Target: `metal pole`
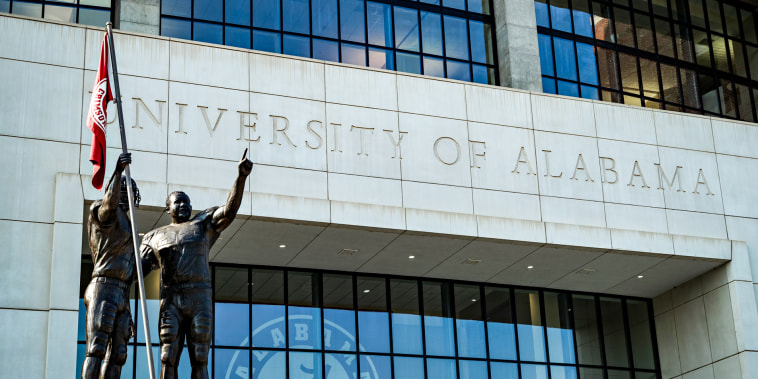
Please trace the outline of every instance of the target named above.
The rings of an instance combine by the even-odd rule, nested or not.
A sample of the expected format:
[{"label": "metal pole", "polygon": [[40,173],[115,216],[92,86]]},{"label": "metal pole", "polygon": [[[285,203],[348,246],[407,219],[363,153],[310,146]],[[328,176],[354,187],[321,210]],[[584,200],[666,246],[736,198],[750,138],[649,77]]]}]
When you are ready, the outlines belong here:
[{"label": "metal pole", "polygon": [[[135,263],[140,294],[140,306],[142,310],[142,314],[146,344],[147,358],[149,367],[150,379],[155,379],[150,331],[146,306],[144,282],[138,245],[138,238],[135,218],[134,203],[134,195],[131,183],[130,167],[127,166],[125,172],[127,180],[126,184],[129,204],[129,212],[134,252],[135,256]],[[122,107],[116,61],[111,22],[107,22],[106,27],[108,36],[109,52],[113,74],[113,78],[119,123],[121,139],[121,144],[123,153],[128,153],[125,132]]]}]

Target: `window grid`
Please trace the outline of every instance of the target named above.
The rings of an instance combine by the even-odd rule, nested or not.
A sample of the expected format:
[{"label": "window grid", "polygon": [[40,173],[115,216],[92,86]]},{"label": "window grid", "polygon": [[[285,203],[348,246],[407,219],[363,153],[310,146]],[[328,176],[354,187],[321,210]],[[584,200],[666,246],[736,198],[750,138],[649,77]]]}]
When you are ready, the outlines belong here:
[{"label": "window grid", "polygon": [[[273,354],[284,353],[284,377],[299,377],[294,373],[290,373],[290,353],[312,353],[320,355],[321,368],[314,368],[324,376],[314,375],[314,378],[326,377],[327,356],[331,354],[355,356],[357,374],[362,372],[361,363],[365,357],[389,357],[389,363],[387,379],[395,377],[395,358],[402,357],[422,359],[423,365],[418,378],[439,379],[430,376],[430,359],[452,360],[455,368],[453,373],[454,377],[462,377],[460,361],[481,362],[486,365],[487,378],[497,378],[492,371],[492,364],[503,363],[515,364],[515,371],[521,377],[524,364],[538,366],[546,371],[549,379],[553,368],[569,368],[576,378],[580,368],[601,370],[607,376],[609,370],[619,370],[627,373],[632,377],[637,373],[647,373],[661,378],[651,300],[646,299],[555,290],[421,278],[413,278],[372,274],[359,274],[325,271],[219,264],[211,264],[212,270],[214,304],[221,304],[216,302],[216,294],[220,289],[218,269],[229,269],[246,270],[247,284],[247,319],[238,321],[247,325],[247,345],[225,345],[216,342],[217,323],[214,332],[209,370],[211,378],[221,378],[225,375],[215,370],[217,352],[232,351],[242,351],[247,357],[250,376],[256,352]],[[284,314],[285,325],[284,332],[285,347],[253,347],[254,306],[262,303],[253,303],[253,272],[256,268],[273,272],[283,280]],[[324,274],[336,274],[350,277],[355,346],[350,350],[326,346],[327,339],[324,294]],[[290,293],[290,273],[310,274],[313,278],[311,287],[320,319],[320,348],[290,347]],[[388,317],[386,326],[389,333],[389,352],[369,351],[362,349],[358,305],[359,292],[358,277],[382,280]],[[396,352],[393,336],[392,280],[397,279],[413,282],[417,293],[418,314],[422,345],[422,352],[418,354]],[[482,357],[462,356],[459,351],[458,307],[456,302],[454,289],[456,285],[477,286],[480,299],[479,306],[487,353]],[[508,295],[510,318],[514,336],[516,360],[491,358],[489,316],[492,309],[488,303],[486,288],[504,290]],[[425,314],[424,305],[424,283],[438,285],[442,292],[442,316],[451,320],[454,351],[452,356],[427,354],[428,339]],[[519,333],[519,321],[517,313],[520,307],[515,290],[536,292],[540,315],[539,328],[544,349],[544,361],[522,359]],[[554,362],[550,355],[551,345],[545,293],[567,296],[567,316],[573,351],[573,363]],[[591,296],[594,302],[597,339],[601,365],[580,363],[577,333],[574,314],[573,297],[579,295],[586,297]],[[628,367],[607,365],[603,325],[607,321],[601,311],[601,299],[619,301],[623,317],[616,322],[622,322]],[[655,369],[635,367],[634,352],[631,336],[631,322],[626,300],[642,301],[645,305]],[[136,342],[137,336],[129,342],[129,362],[133,378],[139,377],[137,360],[144,361],[144,342]],[[134,300],[135,292],[132,288],[132,312],[136,329],[142,320],[138,301]],[[92,265],[89,256],[84,256],[82,267],[82,278],[89,277]],[[84,342],[80,330],[78,366],[81,365]],[[159,341],[153,340],[154,351],[160,346]],[[81,288],[82,294],[88,282],[83,279]],[[80,325],[85,314],[80,310]],[[154,320],[158,315],[150,314]]]},{"label": "window grid", "polygon": [[[402,71],[398,66],[398,54],[411,54],[418,62],[418,71],[412,70],[408,71],[425,75],[424,61],[429,58],[442,60],[442,77],[492,84],[499,84],[499,73],[497,69],[497,56],[493,52],[495,44],[495,29],[492,15],[463,9],[455,9],[436,4],[406,0],[362,0],[363,26],[363,43],[346,39],[342,32],[342,10],[344,2],[335,0],[337,17],[336,23],[337,37],[314,34],[314,1],[308,1],[308,13],[309,33],[287,30],[284,25],[284,0],[278,0],[279,28],[273,28],[255,25],[253,6],[255,0],[250,0],[248,25],[236,23],[229,21],[226,6],[227,0],[221,0],[221,20],[201,19],[195,12],[195,3],[200,0],[192,0],[189,15],[178,15],[162,3],[161,16],[161,35],[190,39],[280,53],[331,60],[327,57],[319,56],[320,51],[313,44],[320,42],[337,43],[337,60],[348,63],[345,54],[345,48],[352,46],[362,49],[364,53],[363,64],[372,67],[371,56],[372,50],[390,54],[386,61],[384,68]],[[390,6],[388,31],[393,41],[392,46],[378,45],[369,42],[369,4],[381,4]],[[418,35],[418,51],[397,48],[395,11],[399,8],[406,8],[414,10],[416,14],[415,31]],[[468,60],[447,56],[445,36],[445,19],[450,16],[464,19],[466,30],[466,48],[468,52]],[[429,12],[440,17],[440,37],[442,45],[442,56],[424,51],[422,12]],[[286,37],[307,38],[309,51],[286,51]],[[277,36],[277,43],[272,46],[256,46],[256,32],[270,33]],[[471,30],[471,22],[480,22],[484,24],[485,35],[472,42]],[[196,31],[199,26],[209,25],[218,28],[215,38],[207,38]],[[228,35],[229,27],[247,30],[245,40],[240,43]],[[448,67],[452,64],[467,64],[466,74],[461,77],[453,77]],[[485,51],[484,62],[477,61],[472,54],[472,43],[481,44]],[[490,1],[483,8],[492,9]],[[469,2],[464,2],[467,9]]]},{"label": "window grid", "polygon": [[59,0],[0,0],[0,12],[4,12],[26,16],[96,26],[105,27],[105,22],[113,22],[113,12],[111,12],[113,5],[112,0],[73,0],[69,1]]},{"label": "window grid", "polygon": [[[566,1],[568,8],[560,9],[569,13],[570,31],[558,30],[554,16],[557,0],[535,0],[539,34],[550,37],[551,57],[541,56],[550,59],[556,71],[556,64],[566,64],[560,60],[556,62],[554,38],[568,39],[574,42],[574,64],[579,67],[576,43],[588,44],[594,47],[598,75],[602,75],[600,68],[602,57],[597,54],[597,48],[609,49],[615,56],[614,69],[622,87],[614,88],[591,84],[578,80],[543,73],[543,85],[545,92],[560,93],[560,82],[566,82],[577,88],[575,93],[562,93],[568,95],[595,98],[586,94],[584,90],[599,91],[599,98],[609,101],[625,103],[635,100],[642,106],[683,111],[755,122],[757,116],[755,103],[758,86],[758,73],[751,73],[750,60],[750,49],[758,50],[758,44],[753,31],[750,36],[744,31],[747,23],[754,31],[755,9],[738,1],[703,1],[703,26],[693,21],[690,14],[691,2],[672,0],[665,1],[665,17],[656,11],[655,4],[650,1],[644,1],[646,10],[622,1],[586,0],[590,13],[584,15],[592,21],[590,36],[578,34],[576,24],[577,10],[573,5],[577,0]],[[637,80],[638,92],[627,91],[625,87],[620,54],[632,55],[637,69]],[[657,71],[657,84],[658,98],[648,95],[644,85],[642,59]],[[611,42],[597,35],[597,16],[601,7],[607,7],[607,20],[613,25]],[[619,21],[617,10],[630,14],[629,32],[632,45],[628,46],[618,41]],[[701,33],[707,46],[708,60],[706,65],[696,54],[695,33]],[[677,87],[664,88],[663,64],[666,69],[674,68],[673,78]],[[649,33],[649,44],[652,52],[642,46],[639,37],[641,32]],[[728,21],[724,8],[733,7],[737,22]],[[666,89],[676,91],[679,102],[672,102],[666,98]],[[642,16],[650,20],[649,28],[637,25]],[[696,97],[696,104],[687,104],[688,90]],[[664,54],[660,43],[666,43],[673,51]],[[716,45],[718,40],[723,53],[718,60]],[[707,92],[701,87],[709,82],[712,88]],[[687,82],[683,82],[683,69],[689,76]],[[734,44],[742,47],[742,51],[734,50]],[[729,33],[729,24],[737,27]],[[680,56],[683,51],[691,56]],[[712,16],[713,12],[718,15],[718,19]]]}]

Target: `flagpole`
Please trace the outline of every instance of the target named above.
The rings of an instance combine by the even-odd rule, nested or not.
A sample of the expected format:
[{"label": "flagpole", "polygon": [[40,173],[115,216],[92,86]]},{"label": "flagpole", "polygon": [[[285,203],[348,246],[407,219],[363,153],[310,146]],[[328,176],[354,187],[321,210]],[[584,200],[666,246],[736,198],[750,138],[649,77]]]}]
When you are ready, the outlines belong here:
[{"label": "flagpole", "polygon": [[[150,379],[155,379],[152,349],[145,296],[144,282],[138,245],[138,239],[135,216],[134,203],[134,195],[131,183],[130,167],[128,165],[125,170],[126,178],[126,183],[129,205],[129,212],[134,252],[135,256],[135,264],[140,294],[140,305],[144,327],[147,357],[149,367]],[[113,74],[113,81],[119,122],[122,150],[124,154],[128,153],[124,124],[124,122],[118,77],[111,22],[107,22],[106,27],[108,36],[109,52]]]}]

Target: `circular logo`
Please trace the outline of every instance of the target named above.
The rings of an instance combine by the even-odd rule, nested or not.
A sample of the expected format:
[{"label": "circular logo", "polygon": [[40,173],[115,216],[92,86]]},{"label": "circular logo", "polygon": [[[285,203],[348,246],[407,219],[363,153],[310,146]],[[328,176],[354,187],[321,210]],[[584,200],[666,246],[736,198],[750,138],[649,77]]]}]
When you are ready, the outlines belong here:
[{"label": "circular logo", "polygon": [[[310,315],[290,315],[286,326],[283,317],[274,318],[253,330],[253,339],[262,341],[263,346],[286,347],[286,328],[289,327],[290,335],[290,348],[299,349],[314,349],[314,353],[294,351],[289,352],[289,377],[301,379],[321,378],[326,379],[353,379],[358,366],[358,357],[355,353],[355,337],[348,331],[336,323],[329,320],[324,320],[323,337],[324,349],[343,352],[325,353],[323,373],[321,367],[321,354],[318,349],[321,345],[321,337],[318,331],[319,323]],[[225,379],[236,379],[243,378],[262,379],[280,377],[286,364],[286,352],[253,350],[252,370],[247,365],[246,359],[240,359],[240,350],[234,353],[225,373]],[[357,378],[364,379],[381,379],[371,357],[363,355],[361,359],[361,371]],[[240,346],[248,346],[248,338],[240,342]],[[366,350],[359,345],[360,352]]]}]

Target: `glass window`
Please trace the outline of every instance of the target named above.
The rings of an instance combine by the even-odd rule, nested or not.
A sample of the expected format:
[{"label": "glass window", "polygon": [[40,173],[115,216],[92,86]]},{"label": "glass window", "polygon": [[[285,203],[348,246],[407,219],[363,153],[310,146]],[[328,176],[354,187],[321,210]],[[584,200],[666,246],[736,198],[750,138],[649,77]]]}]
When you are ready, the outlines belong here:
[{"label": "glass window", "polygon": [[286,31],[305,34],[310,33],[309,0],[282,0],[283,17],[283,29]]},{"label": "glass window", "polygon": [[[338,38],[337,0],[311,0],[312,14],[312,33],[317,36],[332,38]],[[315,53],[315,45],[314,47],[314,55]]]},{"label": "glass window", "polygon": [[[321,317],[319,297],[320,278],[316,273],[306,272],[290,271],[288,274],[288,309],[288,332],[289,338],[288,345],[291,348],[310,349],[319,349],[321,346]],[[292,361],[289,366],[292,367]]]},{"label": "glass window", "polygon": [[744,33],[745,40],[752,43],[758,43],[758,34],[756,33],[754,13],[748,10],[742,9],[740,11],[740,15],[742,19],[742,25]]},{"label": "glass window", "polygon": [[443,6],[451,8],[463,10],[465,9],[466,1],[464,0],[442,0]]},{"label": "glass window", "polygon": [[574,48],[574,42],[570,40],[559,38],[553,38],[555,57],[556,75],[560,78],[572,80],[577,80],[577,73],[576,58]]},{"label": "glass window", "polygon": [[545,27],[550,28],[549,15],[549,9],[546,0],[534,0],[535,7],[535,11],[536,15],[537,26]]},{"label": "glass window", "polygon": [[520,379],[547,379],[548,377],[547,366],[543,365],[527,364],[521,364],[521,374]]},{"label": "glass window", "polygon": [[313,58],[318,59],[337,62],[339,59],[339,44],[333,41],[323,40],[314,38],[312,41],[313,45]]},{"label": "glass window", "polygon": [[554,76],[553,57],[552,41],[551,37],[545,34],[538,34],[539,48],[540,54],[541,74],[543,75]]},{"label": "glass window", "polygon": [[191,0],[162,0],[161,3],[161,12],[163,15],[167,15],[183,17],[191,17]]},{"label": "glass window", "polygon": [[161,35],[171,37],[185,39],[191,39],[191,24],[189,21],[173,19],[164,17],[161,21]]},{"label": "glass window", "polygon": [[518,365],[515,363],[511,363],[491,361],[490,363],[491,377],[494,378],[518,378]]},{"label": "glass window", "polygon": [[574,26],[574,33],[591,38],[593,37],[593,27],[592,14],[588,0],[572,0],[573,8],[572,14]]},{"label": "glass window", "polygon": [[[405,341],[404,343],[394,344],[393,349],[393,353],[412,354],[423,354],[421,319],[419,308],[418,288],[417,281],[397,279],[391,279],[390,286],[392,310],[392,335],[394,341]],[[396,363],[396,375],[397,373],[397,361]]]},{"label": "glass window", "polygon": [[602,320],[602,327],[605,346],[606,361],[609,366],[624,367],[628,367],[627,343],[624,324],[621,299],[612,298],[600,297],[600,305]]},{"label": "glass window", "polygon": [[615,18],[614,21],[616,34],[618,39],[618,43],[630,47],[635,47],[634,34],[634,30],[632,24],[632,18],[630,12],[618,7],[614,7],[613,10]]},{"label": "glass window", "polygon": [[597,316],[594,297],[585,295],[573,295],[574,326],[576,342],[577,356],[579,364],[594,365],[602,365],[601,342],[598,327]]},{"label": "glass window", "polygon": [[744,85],[740,84],[735,84],[736,92],[735,91],[736,98],[736,102],[738,106],[740,119],[746,121],[753,122],[754,120],[750,96],[750,91],[748,87]]},{"label": "glass window", "polygon": [[467,60],[469,57],[469,53],[466,21],[465,19],[451,16],[444,16],[444,27],[445,49],[446,55],[449,57]]},{"label": "glass window", "polygon": [[382,49],[370,47],[369,50],[369,67],[379,68],[383,69],[394,70],[394,55],[392,50]]},{"label": "glass window", "polygon": [[[353,290],[352,275],[323,274],[323,311],[325,334],[324,337],[324,348],[328,350],[356,351],[357,345],[347,337],[352,337],[356,335],[356,330],[355,315],[353,300]],[[338,335],[330,331],[336,329],[348,336]]]},{"label": "glass window", "polygon": [[306,377],[310,379],[325,379],[323,374],[322,365],[322,354],[313,352],[297,352],[291,351],[289,354],[289,377]]},{"label": "glass window", "polygon": [[437,58],[425,56],[423,60],[424,75],[440,77],[445,77],[445,69],[444,60]]},{"label": "glass window", "polygon": [[253,350],[253,362],[252,367],[255,372],[262,377],[274,379],[286,379],[286,366],[287,352],[282,351]]},{"label": "glass window", "polygon": [[248,296],[248,270],[239,268],[217,267],[215,271],[214,287],[215,291],[214,328],[214,343],[218,345],[233,346],[249,346],[250,339],[249,318],[250,307]]},{"label": "glass window", "polygon": [[671,24],[665,20],[655,18],[655,33],[658,50],[659,54],[672,58],[676,57],[675,56],[674,42],[671,31]]},{"label": "glass window", "polygon": [[640,64],[640,70],[642,82],[642,89],[644,97],[652,98],[656,100],[663,100],[660,91],[657,62],[643,58],[640,58],[639,62]]},{"label": "glass window", "polygon": [[47,4],[49,5],[45,5],[45,17],[43,18],[59,21],[68,22],[72,22],[72,23],[76,21],[76,7],[64,6],[53,5]]},{"label": "glass window", "polygon": [[572,32],[571,13],[569,7],[568,0],[550,0],[550,9],[551,25],[553,29],[559,30],[571,33]]},{"label": "glass window", "polygon": [[637,57],[633,55],[624,53],[620,53],[619,56],[620,66],[620,70],[622,74],[622,88],[624,92],[632,93],[636,95],[640,95],[640,88],[637,64]]},{"label": "glass window", "polygon": [[225,44],[228,45],[247,49],[251,48],[251,33],[250,29],[230,26],[225,27]]},{"label": "glass window", "polygon": [[611,42],[615,42],[616,40],[613,21],[611,17],[611,7],[602,3],[593,1],[592,4],[595,38],[599,40]]},{"label": "glass window", "polygon": [[367,65],[366,64],[366,50],[364,46],[345,43],[341,43],[341,61],[345,63],[363,66]]},{"label": "glass window", "polygon": [[515,329],[513,319],[513,307],[510,292],[508,289],[492,287],[485,288],[487,325],[489,352],[490,358],[494,359],[517,360],[516,349]]},{"label": "glass window", "polygon": [[417,74],[421,74],[421,66],[420,59],[419,55],[409,53],[397,52],[396,54],[397,70],[399,71]]},{"label": "glass window", "polygon": [[652,339],[650,331],[650,321],[649,316],[648,303],[644,301],[634,300],[627,300],[627,305],[629,325],[634,363],[634,367],[638,369],[655,369],[655,365]]},{"label": "glass window", "polygon": [[394,371],[396,379],[424,379],[424,360],[421,358],[417,358],[398,356],[394,356]]},{"label": "glass window", "polygon": [[365,33],[364,4],[363,0],[340,0],[340,16],[341,38],[344,40],[363,43],[365,40]]},{"label": "glass window", "polygon": [[462,62],[450,60],[446,61],[447,76],[448,78],[460,80],[465,81],[471,81],[470,68],[470,64]]},{"label": "glass window", "polygon": [[587,99],[595,100],[599,100],[599,96],[598,89],[595,87],[582,85],[580,86],[581,92],[581,97]]},{"label": "glass window", "polygon": [[391,364],[391,357],[387,356],[369,355],[361,355],[360,359],[361,375],[365,377],[365,372],[369,373],[369,378],[390,378],[392,373]]},{"label": "glass window", "polygon": [[392,9],[391,5],[373,2],[367,2],[366,5],[367,9],[368,31],[368,41],[370,44],[389,47],[393,47],[392,38]]},{"label": "glass window", "polygon": [[578,84],[561,80],[557,81],[558,94],[568,96],[579,97],[579,88]]},{"label": "glass window", "polygon": [[426,354],[440,356],[455,356],[455,341],[453,325],[454,323],[452,318],[454,313],[453,306],[450,302],[450,287],[447,283],[423,282],[423,293],[424,325]]},{"label": "glass window", "polygon": [[258,50],[271,52],[276,53],[281,53],[281,34],[279,33],[268,32],[264,31],[254,30],[253,33],[253,49]]},{"label": "glass window", "polygon": [[[518,325],[517,329],[519,345],[520,359],[530,361],[546,361],[546,355],[544,331],[542,324],[539,292],[535,290],[526,290],[516,289],[515,294],[516,316]],[[543,370],[534,368],[535,372]],[[546,366],[539,366],[545,370]],[[522,374],[525,372],[522,367]]]},{"label": "glass window", "polygon": [[222,26],[217,24],[213,24],[201,22],[193,22],[193,40],[210,43],[221,44],[223,40],[223,33]]},{"label": "glass window", "polygon": [[42,3],[33,3],[15,0],[13,3],[13,13],[19,15],[40,18],[42,15]]},{"label": "glass window", "polygon": [[10,11],[10,0],[0,0],[0,12],[9,13]]},{"label": "glass window", "polygon": [[[251,20],[251,1],[247,0],[224,0],[225,10],[225,22],[230,23],[247,26],[250,26]],[[250,32],[248,29],[248,35]]]},{"label": "glass window", "polygon": [[550,373],[552,379],[577,379],[577,371],[575,367],[558,366],[552,365],[554,366],[550,366]]},{"label": "glass window", "polygon": [[284,348],[286,344],[285,335],[286,335],[284,299],[284,272],[277,270],[269,270],[253,269],[251,286],[252,294],[252,310],[253,346],[260,348]]},{"label": "glass window", "polygon": [[390,352],[389,316],[387,312],[387,300],[385,278],[367,277],[357,277],[357,283],[358,313],[359,339],[362,351],[387,353]]},{"label": "glass window", "polygon": [[495,84],[494,70],[491,70],[493,74],[490,74],[490,70],[485,66],[474,64],[472,66],[473,77],[473,81],[477,83],[488,84]]},{"label": "glass window", "polygon": [[221,22],[223,17],[222,1],[212,0],[193,0],[194,14],[194,18],[204,20]]},{"label": "glass window", "polygon": [[[253,25],[257,27],[278,30],[280,29],[280,4],[279,0],[255,0],[253,3]],[[254,45],[255,43],[255,33],[254,35]]]},{"label": "glass window", "polygon": [[729,42],[729,52],[731,64],[732,71],[734,74],[744,78],[748,77],[747,71],[747,67],[745,63],[745,51],[743,46],[744,45],[737,41],[731,40]]},{"label": "glass window", "polygon": [[296,36],[287,34],[284,34],[283,39],[283,53],[285,54],[304,57],[310,57],[310,39],[307,37]]},{"label": "glass window", "polygon": [[491,40],[491,33],[489,24],[469,20],[471,55],[471,59],[475,62],[490,64],[494,64],[494,59],[492,55]]},{"label": "glass window", "polygon": [[543,77],[542,80],[543,93],[553,94],[557,94],[556,84],[556,80]]},{"label": "glass window", "polygon": [[[215,377],[220,378],[224,378],[230,369],[243,368],[250,368],[249,354],[248,350],[214,348],[215,368]],[[155,359],[159,357],[159,355],[152,358]],[[235,370],[234,373],[241,372]],[[157,374],[160,371],[156,371]]]},{"label": "glass window", "polygon": [[427,370],[427,374],[429,378],[441,379],[453,379],[457,378],[456,367],[456,361],[452,359],[426,359]]},{"label": "glass window", "polygon": [[489,0],[467,0],[468,11],[471,12],[478,13],[486,15],[490,14],[489,4]]},{"label": "glass window", "polygon": [[724,30],[721,18],[722,17],[720,7],[718,2],[714,0],[706,0],[707,5],[708,21],[709,26],[711,30],[717,33],[723,34]]},{"label": "glass window", "polygon": [[573,329],[571,325],[569,311],[571,308],[570,298],[569,294],[550,292],[544,292],[545,310],[546,328],[548,343],[548,354],[551,362],[560,363],[575,363],[574,338]]},{"label": "glass window", "polygon": [[419,42],[418,11],[416,10],[394,6],[395,26],[395,32],[396,40],[395,47],[401,49],[419,52]]},{"label": "glass window", "polygon": [[481,297],[479,286],[471,285],[455,285],[454,290],[457,342],[458,356],[462,357],[481,358],[486,358],[487,354],[484,322]]},{"label": "glass window", "polygon": [[578,42],[576,44],[579,72],[579,79],[581,82],[595,85],[599,85],[598,78],[597,64],[594,47],[591,45]]},{"label": "glass window", "polygon": [[421,30],[423,42],[423,52],[427,54],[443,55],[442,40],[442,28],[441,15],[429,12],[421,11],[421,20],[422,26]]},{"label": "glass window", "polygon": [[[487,362],[485,361],[459,360],[458,363],[460,375],[460,379],[471,379],[486,378],[488,377]],[[497,375],[492,377],[498,377]]]},{"label": "glass window", "polygon": [[651,18],[649,15],[634,12],[634,17],[636,34],[637,48],[651,53],[655,53],[654,35],[652,29],[652,23]]}]

